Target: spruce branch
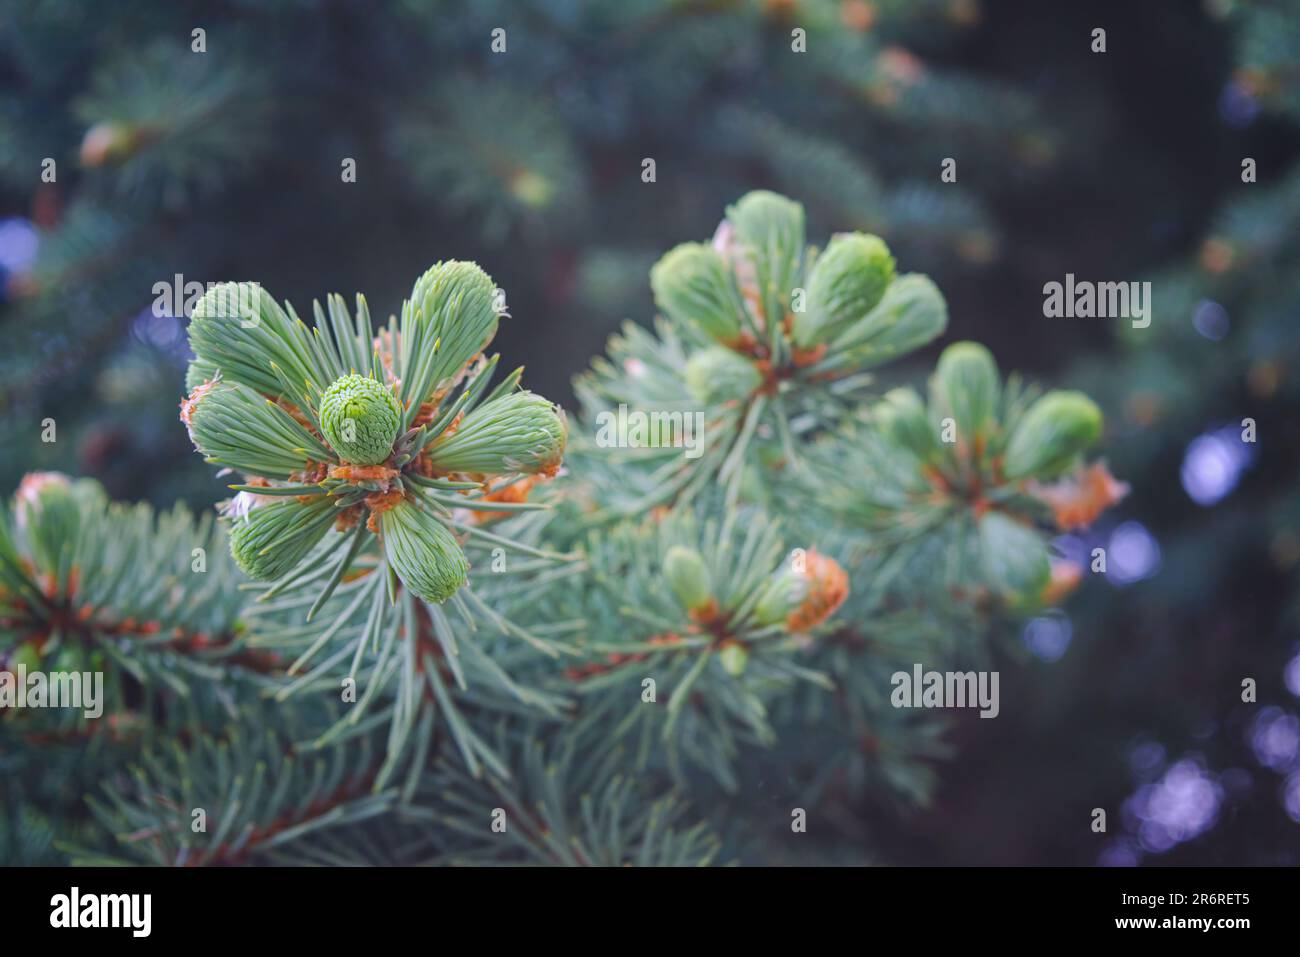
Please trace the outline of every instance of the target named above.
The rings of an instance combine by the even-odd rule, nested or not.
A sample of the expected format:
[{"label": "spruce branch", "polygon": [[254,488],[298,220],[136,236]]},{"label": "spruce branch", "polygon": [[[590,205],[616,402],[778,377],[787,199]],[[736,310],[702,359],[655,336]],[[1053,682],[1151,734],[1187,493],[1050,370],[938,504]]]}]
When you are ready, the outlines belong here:
[{"label": "spruce branch", "polygon": [[[451,262],[434,265],[415,282],[400,319],[375,338],[366,302],[359,297],[355,320],[337,296],[329,297],[328,317],[318,304],[313,331],[254,284],[227,284],[211,290],[196,307],[189,333],[196,356],[188,381],[202,380],[183,404],[182,417],[200,451],[251,476],[227,510],[235,519],[231,545],[241,568],[256,579],[280,582],[280,590],[299,580],[309,553],[334,567],[324,588],[332,592],[356,561],[382,545],[387,564],[417,594],[441,604],[467,581],[468,564],[452,524],[454,505],[472,509],[481,498],[483,511],[523,509],[528,503],[491,501],[493,496],[522,476],[557,472],[566,442],[563,416],[532,393],[516,392],[518,372],[489,393],[486,387],[497,360],[481,358],[498,325],[494,283],[476,264]],[[363,524],[370,534],[326,535],[332,525],[342,533]]]},{"label": "spruce branch", "polygon": [[[294,723],[266,714],[269,721],[231,725],[214,734],[198,733],[186,744],[175,742],[147,750],[129,772],[113,775],[101,794],[90,799],[90,807],[102,827],[115,839],[106,849],[68,847],[77,863],[101,866],[122,863],[173,866],[215,866],[248,863],[291,863],[296,842],[311,841],[322,831],[355,825],[386,813],[396,796],[395,791],[370,792],[378,752],[372,740],[363,737],[325,751],[303,754],[294,749]],[[245,716],[254,705],[245,701]]]},{"label": "spruce branch", "polygon": [[[0,649],[11,677],[19,664],[31,671],[106,672],[104,715],[127,715],[128,703],[144,685],[183,695],[217,678],[228,665],[256,673],[274,669],[274,659],[249,652],[243,644],[237,572],[226,556],[224,537],[210,517],[197,520],[182,508],[158,515],[146,506],[110,505],[100,486],[88,480],[73,481],[55,473],[33,473],[24,480],[11,509],[0,506]],[[69,730],[86,725],[81,710],[4,710],[7,721],[33,722],[38,731],[71,723]]]},{"label": "spruce branch", "polygon": [[564,677],[582,697],[573,733],[590,737],[596,752],[636,754],[643,767],[650,754],[662,755],[676,775],[689,766],[705,769],[727,787],[735,786],[734,765],[743,744],[771,745],[776,733],[767,719],[768,704],[793,680],[827,683],[825,678],[799,665],[800,648],[813,641],[848,594],[848,578],[835,561],[813,552],[797,552],[784,561],[779,525],[756,511],[715,510],[700,514],[679,511],[639,523],[626,523],[592,535],[587,548],[592,571],[583,613],[589,629],[583,661],[566,667]]},{"label": "spruce branch", "polygon": [[745,465],[774,460],[798,466],[796,442],[845,421],[867,393],[866,369],[914,350],[940,334],[947,324],[946,306],[932,283],[919,276],[894,277],[894,260],[879,237],[853,234],[836,237],[823,255],[805,246],[803,206],[777,194],[758,190],[732,205],[709,246],[690,242],[671,251],[651,271],[656,302],[668,322],[658,324],[658,343],[645,332],[630,330],[609,342],[612,362],[598,360],[576,387],[588,422],[614,414],[622,407],[700,415],[710,438],[701,456],[685,462],[668,438],[651,435],[642,442],[644,469],[660,470],[655,479],[635,483],[648,490],[641,496],[624,495],[606,507],[611,514],[631,514],[648,507],[690,499],[713,475],[723,482],[733,503],[738,499]]}]

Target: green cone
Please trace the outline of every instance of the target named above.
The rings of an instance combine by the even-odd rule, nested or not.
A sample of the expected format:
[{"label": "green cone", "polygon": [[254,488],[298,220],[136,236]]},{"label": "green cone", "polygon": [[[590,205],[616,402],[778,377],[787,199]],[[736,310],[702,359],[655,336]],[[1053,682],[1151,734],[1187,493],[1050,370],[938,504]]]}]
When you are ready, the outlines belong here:
[{"label": "green cone", "polygon": [[695,549],[675,544],[667,550],[663,562],[663,571],[670,587],[678,601],[686,611],[699,611],[707,607],[713,599],[711,577],[701,555]]},{"label": "green cone", "polygon": [[567,437],[567,423],[562,411],[543,397],[526,390],[500,397],[477,408],[463,420],[455,433],[441,437],[429,446],[430,461],[441,471],[494,475],[512,473],[553,473],[561,464]]},{"label": "green cone", "polygon": [[53,573],[58,571],[64,552],[75,553],[81,533],[81,519],[83,508],[100,506],[104,498],[102,491],[95,483],[85,480],[73,481],[59,472],[35,472],[25,475],[15,496],[15,515],[18,527],[22,530],[31,546],[33,557],[40,571]]},{"label": "green cone", "polygon": [[808,595],[811,585],[809,576],[794,569],[791,562],[787,561],[771,576],[763,587],[763,592],[755,608],[754,615],[758,622],[764,625],[771,625],[785,622],[790,614],[800,606]]},{"label": "green cone", "polygon": [[407,587],[415,594],[426,601],[441,603],[447,600],[467,581],[469,564],[456,538],[442,522],[416,505],[404,501],[381,514],[382,537],[387,560]]},{"label": "green cone", "polygon": [[1047,583],[1050,577],[1050,563],[1046,547],[1040,536],[1032,529],[1001,512],[988,512],[979,520],[979,545],[982,570],[991,586],[1006,597],[1020,599],[1037,594]]},{"label": "green cone", "polygon": [[1102,431],[1102,413],[1096,404],[1084,394],[1074,391],[1053,391],[1045,395],[1032,405],[1018,422],[1006,448],[1003,465],[1005,477],[1014,479],[1033,475],[1049,477],[1065,469],[1077,455],[1099,439]]},{"label": "green cone", "polygon": [[656,305],[671,319],[698,328],[711,338],[725,342],[736,340],[741,330],[741,304],[735,291],[732,278],[720,254],[709,246],[697,243],[685,243],[676,247],[660,259],[651,270],[650,279]]},{"label": "green cone", "polygon": [[351,373],[334,381],[322,395],[319,418],[325,438],[344,461],[362,465],[377,465],[388,459],[401,425],[401,408],[391,389],[375,379]]},{"label": "green cone", "polygon": [[858,368],[875,366],[915,350],[942,334],[946,327],[948,318],[946,302],[935,284],[928,277],[918,274],[906,274],[895,279],[885,291],[882,299],[869,313],[849,325],[831,344],[832,350],[849,352]]},{"label": "green cone", "polygon": [[310,457],[322,461],[329,457],[329,451],[283,409],[247,387],[218,380],[204,383],[195,388],[182,406],[182,416],[195,447],[213,463],[229,466],[245,474],[280,480],[289,479],[295,471],[306,469]]},{"label": "green cone", "polygon": [[329,378],[313,363],[310,336],[304,325],[291,319],[262,287],[255,283],[224,283],[209,289],[194,307],[188,329],[189,340],[197,362],[202,364],[202,375],[217,368],[227,380],[241,383],[268,396],[279,396],[285,388],[271,366],[278,366],[291,384],[305,391],[311,383],[318,386]]},{"label": "green cone", "polygon": [[732,642],[723,646],[718,653],[719,660],[725,672],[733,677],[739,677],[745,670],[750,656],[748,649],[742,644],[738,642]]},{"label": "green cone", "polygon": [[723,346],[716,346],[703,349],[692,354],[686,365],[684,376],[688,390],[697,401],[706,404],[747,398],[762,384],[762,376],[753,361]]},{"label": "green cone", "polygon": [[251,510],[246,516],[235,521],[230,530],[231,554],[241,570],[255,580],[274,581],[295,568],[324,536],[336,518],[337,513],[332,500],[322,494],[305,503],[293,498],[281,500]]},{"label": "green cone", "polygon": [[834,237],[814,265],[809,281],[807,310],[794,314],[793,337],[797,346],[807,348],[830,342],[856,321],[868,315],[880,302],[894,278],[895,262],[885,243],[875,236],[852,232]]},{"label": "green cone", "polygon": [[727,209],[727,218],[735,228],[737,239],[746,247],[757,269],[760,283],[768,286],[760,292],[773,291],[782,302],[788,305],[803,256],[805,244],[805,217],[802,205],[774,192],[759,190],[747,194]]},{"label": "green cone", "polygon": [[404,316],[402,350],[409,350],[409,364],[403,375],[405,385],[413,390],[412,394],[403,393],[414,409],[429,399],[433,392],[451,382],[472,358],[489,344],[496,334],[499,318],[495,305],[496,285],[489,275],[475,263],[450,260],[435,264],[415,281]]},{"label": "green cone", "polygon": [[976,436],[986,431],[995,418],[1001,390],[999,373],[993,357],[984,346],[973,342],[957,342],[945,349],[938,362],[932,382],[932,402],[937,418],[952,417],[956,423],[959,442],[972,443]]}]

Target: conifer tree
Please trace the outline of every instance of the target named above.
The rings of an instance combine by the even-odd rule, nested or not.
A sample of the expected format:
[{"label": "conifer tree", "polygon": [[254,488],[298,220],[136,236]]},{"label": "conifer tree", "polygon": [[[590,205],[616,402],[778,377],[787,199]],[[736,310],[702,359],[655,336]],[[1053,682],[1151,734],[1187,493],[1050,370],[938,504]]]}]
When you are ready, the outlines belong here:
[{"label": "conifer tree", "polygon": [[[489,2],[228,4],[169,3],[0,5],[0,583],[0,674],[103,673],[97,709],[0,708],[0,863],[563,864],[910,861],[1296,863],[1291,836],[1300,810],[1295,629],[1297,332],[1296,12],[1288,1],[1142,5],[1109,21],[1111,52],[1088,52],[1091,8],[1039,12],[972,1]],[[995,669],[1022,688],[1016,721],[984,722],[893,702],[894,676],[925,669]],[[1038,319],[1041,282],[1086,270],[1153,282],[1151,327]],[[1161,797],[1193,785],[1212,808],[1192,829],[1163,817]],[[1108,807],[1110,835],[1063,836],[1057,808]],[[894,826],[939,796],[924,837]],[[509,373],[494,352],[547,358]],[[1018,366],[1052,379],[1046,390],[1008,371]]]},{"label": "conifer tree", "polygon": [[[733,796],[776,757],[777,742],[816,738],[807,777],[924,801],[941,740],[933,723],[897,720],[886,668],[909,657],[933,666],[977,660],[1018,619],[1069,589],[1052,582],[1046,540],[1063,513],[1048,506],[1085,476],[1084,456],[1101,435],[1101,414],[1086,396],[1003,385],[991,355],[971,342],[947,347],[930,382],[928,402],[907,389],[877,396],[868,372],[942,333],[948,307],[925,276],[900,274],[879,237],[843,233],[822,250],[807,244],[801,204],[762,190],[732,204],[710,243],[675,247],[650,273],[663,316],[653,333],[630,328],[592,368],[573,427],[559,408],[521,388],[521,369],[494,381],[499,357],[487,353],[502,317],[495,283],[474,263],[438,262],[416,280],[400,314],[376,325],[362,296],[351,312],[339,295],[313,307],[314,328],[256,284],[218,284],[197,304],[188,330],[194,354],[180,416],[196,449],[232,480],[220,525],[109,505],[98,485],[33,473],[0,523],[6,672],[15,680],[43,665],[77,672],[86,656],[112,676],[103,723],[6,716],[4,732],[22,742],[58,734],[105,756],[81,772],[94,797],[74,832],[53,821],[57,850],[81,861],[133,860],[152,863],[365,862],[706,863],[749,855],[770,821],[745,829],[710,816],[710,791]],[[653,415],[648,431],[596,428],[614,403]],[[174,562],[161,577],[151,549]],[[133,714],[142,734],[123,743]],[[958,620],[969,642],[952,642]]]}]

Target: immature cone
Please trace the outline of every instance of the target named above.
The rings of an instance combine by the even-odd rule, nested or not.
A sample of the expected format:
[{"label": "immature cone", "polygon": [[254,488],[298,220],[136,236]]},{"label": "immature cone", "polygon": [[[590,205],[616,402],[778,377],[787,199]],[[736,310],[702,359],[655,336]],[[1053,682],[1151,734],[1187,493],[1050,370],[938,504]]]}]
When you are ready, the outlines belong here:
[{"label": "immature cone", "polygon": [[442,436],[429,446],[430,461],[439,471],[486,474],[524,473],[553,475],[560,467],[567,438],[567,423],[562,411],[543,397],[527,391],[519,391],[498,398],[477,408],[464,419],[454,433]]},{"label": "immature cone", "polygon": [[747,194],[727,209],[727,218],[734,225],[737,239],[747,248],[752,260],[759,269],[759,278],[772,283],[779,298],[788,303],[792,290],[795,267],[803,255],[805,242],[805,219],[803,205],[773,192],[758,189]]},{"label": "immature cone", "polygon": [[[493,340],[500,320],[495,303],[496,285],[489,275],[474,262],[450,260],[435,264],[417,279],[413,286],[409,301],[428,333],[426,340],[431,350],[436,341],[437,347],[428,357],[412,357],[413,365],[426,359],[432,363],[430,389],[437,390],[455,379],[467,364]],[[419,397],[420,402],[427,401],[428,395]]]},{"label": "immature cone", "polygon": [[941,417],[951,416],[956,423],[959,443],[970,444],[994,419],[1001,389],[999,373],[993,357],[984,346],[973,342],[957,342],[945,349],[938,362],[932,383],[935,404]]},{"label": "immature cone", "polygon": [[721,255],[711,247],[697,243],[685,243],[676,247],[660,259],[651,270],[650,279],[656,305],[669,317],[679,322],[695,325],[711,338],[724,342],[737,340],[741,330],[740,304],[734,292],[731,276]]},{"label": "immature cone", "polygon": [[745,305],[746,313],[753,313],[753,307],[759,299],[756,271],[752,262],[747,258],[736,234],[735,224],[724,218],[719,223],[709,245],[722,259],[726,268],[734,277],[739,292]]},{"label": "immature cone", "polygon": [[804,349],[830,342],[851,325],[871,312],[881,300],[894,277],[895,262],[885,243],[879,237],[859,233],[835,236],[813,266],[809,280],[808,309],[794,315],[792,331],[795,344]]},{"label": "immature cone", "polygon": [[1040,536],[1032,529],[1003,513],[994,511],[983,515],[979,521],[979,541],[981,569],[992,587],[1004,596],[1014,600],[1021,600],[1040,593],[1050,580],[1051,571],[1047,549]]},{"label": "immature cone", "polygon": [[206,382],[219,369],[223,379],[241,383],[269,397],[279,396],[286,390],[281,376],[296,388],[305,388],[309,383],[319,386],[324,380],[307,355],[308,334],[301,322],[294,322],[258,283],[222,283],[209,289],[193,308],[187,332],[195,358],[192,362],[202,367],[194,376],[203,375]]},{"label": "immature cone", "polygon": [[93,486],[86,482],[74,482],[60,472],[33,472],[23,477],[15,497],[15,512],[18,528],[25,532],[37,564],[41,571],[56,572],[64,549],[75,549],[80,533],[83,499],[96,494]]},{"label": "immature cone", "polygon": [[713,601],[711,576],[699,552],[686,546],[674,545],[666,552],[663,563],[663,571],[670,588],[683,608],[691,612],[701,612],[708,608]]},{"label": "immature cone", "polygon": [[1072,391],[1053,391],[1043,396],[1028,409],[1017,425],[1007,445],[1003,463],[1004,475],[1012,479],[1035,475],[1047,477],[1057,474],[1069,466],[1076,456],[1099,439],[1102,429],[1102,413],[1096,404],[1083,393]]},{"label": "immature cone", "polygon": [[843,568],[834,560],[810,549],[797,561],[788,562],[770,578],[763,595],[755,609],[755,615],[760,623],[770,625],[783,621],[791,632],[806,631],[828,619],[847,598],[849,591],[848,577]]},{"label": "immature cone", "polygon": [[809,580],[804,573],[795,569],[790,563],[786,563],[766,583],[761,597],[755,608],[755,617],[762,625],[772,625],[782,622],[800,606],[809,593]]},{"label": "immature cone", "polygon": [[[247,387],[218,380],[211,380],[198,385],[181,404],[181,418],[196,449],[205,455],[209,461],[231,467],[245,474],[286,481],[297,471],[306,469],[309,463],[308,447],[320,444],[283,409]],[[322,447],[318,454],[326,454]]]},{"label": "immature cone", "polygon": [[381,513],[380,521],[383,542],[387,560],[407,587],[415,594],[426,601],[442,603],[452,596],[468,579],[469,564],[456,538],[442,522],[419,507],[406,500]]},{"label": "immature cone", "polygon": [[808,591],[800,605],[787,617],[787,627],[792,631],[806,631],[829,618],[845,601],[849,592],[849,583],[847,574],[841,566],[831,558],[810,550],[805,557],[805,573],[809,583]]},{"label": "immature cone", "polygon": [[324,536],[338,515],[329,497],[321,495],[305,503],[294,499],[281,498],[271,504],[253,509],[232,523],[230,534],[231,554],[239,568],[255,580],[274,581],[295,568]]},{"label": "immature cone", "polygon": [[749,657],[749,651],[741,642],[731,641],[721,647],[718,653],[719,660],[725,672],[733,677],[737,677],[744,673]]},{"label": "immature cone", "polygon": [[323,394],[320,405],[320,425],[325,438],[345,462],[362,465],[376,465],[388,460],[401,425],[401,407],[389,387],[375,379],[351,373],[334,381]]},{"label": "immature cone", "polygon": [[762,383],[762,376],[753,361],[723,346],[712,346],[693,353],[687,363],[684,374],[686,386],[693,397],[698,401],[705,404],[744,399],[753,393]]},{"label": "immature cone", "polygon": [[836,352],[848,351],[857,367],[864,368],[880,364],[919,348],[940,335],[946,329],[948,316],[946,303],[937,286],[928,277],[918,274],[906,274],[895,279],[888,285],[881,300],[870,312],[850,324],[830,345]]},{"label": "immature cone", "polygon": [[29,531],[42,521],[71,524],[74,528],[79,519],[71,489],[72,482],[65,474],[57,472],[31,472],[24,476],[15,495],[15,511],[18,527]]}]

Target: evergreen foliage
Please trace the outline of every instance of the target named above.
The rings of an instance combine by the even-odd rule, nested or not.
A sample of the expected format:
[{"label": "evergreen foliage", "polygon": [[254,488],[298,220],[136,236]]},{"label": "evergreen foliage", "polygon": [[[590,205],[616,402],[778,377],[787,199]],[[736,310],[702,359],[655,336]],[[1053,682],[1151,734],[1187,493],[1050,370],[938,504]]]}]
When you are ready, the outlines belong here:
[{"label": "evergreen foliage", "polygon": [[[491,281],[471,263],[441,263],[422,275],[398,317],[376,331],[362,297],[353,318],[335,295],[313,331],[257,286],[217,286],[199,303],[191,326],[193,391],[180,412],[202,454],[240,474],[224,510],[233,565],[263,584],[239,587],[225,555],[159,577],[150,549],[183,563],[192,550],[219,547],[225,532],[178,514],[156,525],[145,507],[123,513],[94,484],[34,473],[21,488],[2,534],[7,668],[92,656],[121,689],[109,697],[110,720],[81,727],[93,739],[129,716],[142,695],[183,731],[161,742],[148,733],[126,760],[91,777],[93,826],[54,846],[78,860],[186,863],[372,862],[403,845],[401,860],[708,864],[726,849],[708,792],[735,793],[778,741],[823,734],[820,723],[888,721],[884,691],[833,650],[897,630],[919,635],[915,611],[886,602],[891,580],[908,593],[900,564],[946,557],[935,613],[969,602],[990,641],[1044,600],[1052,519],[1035,496],[1038,481],[1075,468],[1101,423],[1086,397],[1054,392],[1031,406],[1013,383],[1004,394],[991,356],[971,342],[948,347],[932,380],[929,410],[910,392],[869,400],[882,340],[915,345],[941,330],[945,308],[934,287],[892,303],[893,259],[878,237],[853,236],[824,257],[805,245],[801,205],[765,191],[730,206],[701,277],[676,249],[653,271],[670,307],[656,334],[616,340],[593,372],[576,454],[558,479],[568,427],[549,402],[519,389],[520,371],[491,386],[498,357],[483,354],[496,327]],[[855,773],[858,782],[924,801],[937,744],[924,733]],[[661,398],[678,414],[652,436],[597,435],[604,395],[652,412]],[[697,356],[714,354],[752,369],[718,396],[692,385]],[[841,774],[862,754],[850,741],[825,757],[821,776]],[[683,442],[684,415],[698,417],[709,450],[692,458]],[[805,307],[823,318],[805,348],[791,336]],[[612,484],[647,493],[630,504],[602,494]],[[926,661],[964,660],[967,650],[933,646]],[[5,721],[7,734],[29,734],[26,715]],[[697,303],[713,311],[714,325],[695,323]],[[837,481],[835,459],[862,463]],[[816,505],[815,483],[836,491]],[[207,680],[193,695],[184,678]],[[696,297],[671,294],[684,281]]]},{"label": "evergreen foliage", "polygon": [[[104,673],[103,710],[0,708],[0,864],[672,864],[908,861],[1294,863],[1300,752],[1280,753],[1297,720],[1300,93],[1293,70],[1300,15],[1290,1],[1115,6],[1105,58],[1089,55],[1093,9],[998,11],[976,0],[0,4],[0,675],[54,669]],[[894,708],[890,676],[926,669],[1000,668],[1016,721]],[[1153,281],[1150,327],[1038,319],[1044,278],[1138,275]],[[1162,849],[1142,808],[1172,768],[1190,766],[1216,799],[1206,830]],[[1108,836],[1063,836],[1061,816],[1086,805],[1121,809]],[[504,374],[494,352],[567,358]],[[896,827],[956,783],[923,832]],[[1033,635],[1075,636],[1059,668]],[[1044,390],[1006,370],[1031,366],[1062,388]],[[791,814],[804,809],[814,832],[793,836]],[[1258,681],[1258,703],[1241,700],[1241,676]]]}]

